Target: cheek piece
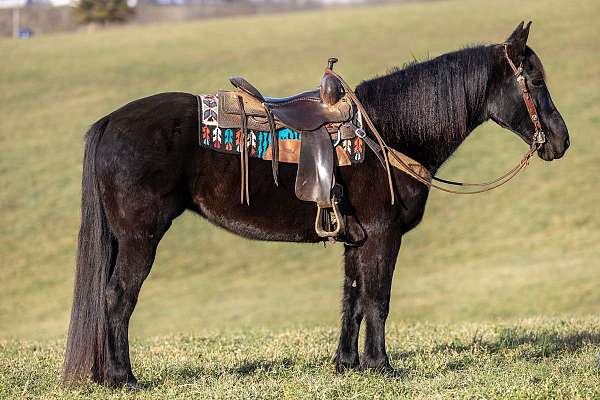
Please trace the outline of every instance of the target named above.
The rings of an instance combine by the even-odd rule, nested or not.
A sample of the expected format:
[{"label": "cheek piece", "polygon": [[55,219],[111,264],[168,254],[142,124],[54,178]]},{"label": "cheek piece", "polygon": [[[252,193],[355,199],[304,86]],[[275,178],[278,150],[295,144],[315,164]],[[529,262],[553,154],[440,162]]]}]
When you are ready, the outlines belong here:
[{"label": "cheek piece", "polygon": [[504,54],[513,72],[518,84],[520,92],[530,117],[535,129],[531,145],[532,150],[535,146],[536,150],[546,141],[545,135],[542,129],[538,113],[527,86],[526,79],[523,73],[522,62],[517,68],[509,56],[508,51],[508,43],[504,43],[503,46]]}]

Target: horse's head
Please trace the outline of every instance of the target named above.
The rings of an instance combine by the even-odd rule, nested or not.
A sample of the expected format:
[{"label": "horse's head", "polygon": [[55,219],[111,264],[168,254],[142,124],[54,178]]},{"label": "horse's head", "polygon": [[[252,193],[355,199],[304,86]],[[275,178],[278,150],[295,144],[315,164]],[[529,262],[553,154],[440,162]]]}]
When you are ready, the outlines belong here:
[{"label": "horse's head", "polygon": [[570,144],[567,126],[554,104],[546,84],[543,66],[538,56],[526,45],[531,21],[526,27],[522,21],[504,44],[497,46],[498,72],[489,93],[488,110],[490,118],[501,126],[518,134],[525,141],[531,145],[536,131],[514,72],[510,64],[509,58],[517,68],[522,67],[522,75],[525,79],[525,83],[538,114],[542,130],[545,135],[545,143],[538,149],[538,154],[542,159],[549,161],[562,157]]}]

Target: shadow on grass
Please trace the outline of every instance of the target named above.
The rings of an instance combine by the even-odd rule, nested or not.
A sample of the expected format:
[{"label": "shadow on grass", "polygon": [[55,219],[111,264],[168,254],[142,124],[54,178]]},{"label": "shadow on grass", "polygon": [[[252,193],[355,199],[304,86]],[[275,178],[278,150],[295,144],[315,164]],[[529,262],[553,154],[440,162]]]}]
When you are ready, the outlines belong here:
[{"label": "shadow on grass", "polygon": [[[476,333],[471,340],[467,342],[457,339],[449,343],[436,344],[432,349],[422,349],[410,351],[400,351],[391,353],[393,358],[408,358],[421,355],[445,353],[466,354],[496,354],[508,351],[517,351],[519,358],[530,360],[553,357],[576,352],[583,347],[589,345],[600,345],[600,332],[593,332],[585,331],[573,334],[562,334],[555,332],[527,332],[517,329],[503,329],[493,340],[485,340]],[[449,369],[462,369],[462,363],[458,362]]]},{"label": "shadow on grass", "polygon": [[[477,355],[487,355],[500,354],[508,351],[515,352],[517,358],[528,360],[534,360],[575,353],[585,346],[590,345],[600,346],[600,332],[592,331],[584,331],[573,334],[563,334],[556,332],[530,332],[517,329],[503,329],[494,338],[485,340],[476,333],[469,342],[457,338],[447,343],[441,343],[429,348],[423,347],[416,350],[389,352],[392,360],[404,359],[410,362],[411,358],[440,354],[446,354],[453,355],[452,359],[448,361],[443,369],[447,371],[459,371],[464,370],[477,363]],[[330,356],[324,356],[307,363],[290,357],[273,360],[259,359],[246,361],[233,367],[223,368],[216,363],[213,367],[205,368],[191,364],[170,369],[161,377],[140,384],[142,389],[149,389],[164,385],[166,380],[173,380],[185,384],[192,384],[207,378],[220,378],[228,375],[240,378],[265,373],[282,373],[301,363],[301,369],[316,370],[328,365],[333,369]],[[393,373],[384,373],[383,375],[393,379],[410,378],[415,372],[410,367],[397,370]],[[419,374],[424,375],[422,370]],[[510,357],[514,358],[515,354]]]},{"label": "shadow on grass", "polygon": [[292,367],[296,362],[290,358],[284,358],[284,359],[276,361],[263,360],[251,361],[246,362],[239,366],[231,369],[229,369],[229,373],[243,376],[250,375],[254,374],[258,372],[270,372],[274,370],[286,370]]},{"label": "shadow on grass", "polygon": [[[285,371],[297,364],[297,360],[290,358],[284,358],[275,360],[266,360],[262,359],[256,360],[250,360],[233,367],[227,368],[220,368],[216,362],[214,368],[208,368],[192,365],[188,365],[170,368],[164,375],[153,380],[144,382],[139,384],[139,389],[149,389],[164,385],[166,380],[172,380],[184,384],[194,383],[208,377],[217,379],[227,375],[235,376],[239,378],[256,374],[275,372],[280,373]],[[319,367],[319,360],[314,365],[315,369]],[[323,360],[328,360],[330,357],[324,357]]]}]

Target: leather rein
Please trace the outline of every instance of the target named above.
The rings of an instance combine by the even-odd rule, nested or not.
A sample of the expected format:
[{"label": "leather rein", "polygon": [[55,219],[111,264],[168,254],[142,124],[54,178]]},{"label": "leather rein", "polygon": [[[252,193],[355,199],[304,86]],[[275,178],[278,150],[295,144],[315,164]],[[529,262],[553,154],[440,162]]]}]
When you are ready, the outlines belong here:
[{"label": "leather rein", "polygon": [[480,187],[481,189],[466,191],[457,191],[436,184],[425,178],[415,171],[404,161],[401,153],[388,146],[370,118],[366,110],[350,86],[336,73],[329,68],[329,72],[339,79],[350,98],[356,105],[368,127],[375,137],[383,157],[383,164],[387,174],[392,206],[395,202],[390,163],[390,155],[401,169],[418,181],[431,188],[453,194],[477,194],[489,191],[505,184],[528,166],[531,159],[546,140],[535,104],[529,92],[521,63],[517,67],[511,59],[508,53],[508,43],[502,43],[504,55],[517,81],[521,95],[535,129],[530,148],[516,166],[497,178],[486,182],[476,183],[456,182],[432,176],[433,180],[451,185],[473,187]]}]

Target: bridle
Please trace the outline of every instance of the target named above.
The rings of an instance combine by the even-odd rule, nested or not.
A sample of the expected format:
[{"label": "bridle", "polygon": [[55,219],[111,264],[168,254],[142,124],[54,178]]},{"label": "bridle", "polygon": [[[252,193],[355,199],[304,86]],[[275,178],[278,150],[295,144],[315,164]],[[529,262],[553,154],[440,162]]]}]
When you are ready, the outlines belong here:
[{"label": "bridle", "polygon": [[[431,179],[427,179],[417,172],[404,161],[402,153],[389,147],[373,123],[366,110],[350,86],[333,70],[328,71],[339,79],[351,100],[353,101],[376,140],[383,155],[382,159],[388,178],[388,183],[391,196],[391,204],[394,204],[394,194],[390,164],[390,157],[400,166],[402,170],[418,181],[431,188],[454,194],[476,194],[486,192],[501,186],[509,181],[528,166],[531,159],[546,140],[541,124],[537,109],[528,89],[521,62],[517,68],[508,53],[508,43],[502,43],[504,55],[517,81],[521,95],[535,129],[530,148],[517,165],[502,175],[490,181],[478,183],[457,182],[432,176]],[[482,189],[466,191],[457,191],[435,184],[432,180],[456,186],[479,187]]]},{"label": "bridle", "polygon": [[521,94],[535,129],[532,142],[532,148],[535,144],[542,145],[545,141],[545,135],[543,131],[538,113],[535,104],[532,99],[527,86],[526,79],[523,73],[522,63],[521,62],[517,68],[509,56],[508,51],[508,44],[504,42],[503,47],[505,57],[514,74],[518,83]]}]

